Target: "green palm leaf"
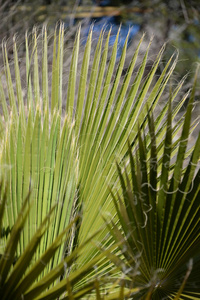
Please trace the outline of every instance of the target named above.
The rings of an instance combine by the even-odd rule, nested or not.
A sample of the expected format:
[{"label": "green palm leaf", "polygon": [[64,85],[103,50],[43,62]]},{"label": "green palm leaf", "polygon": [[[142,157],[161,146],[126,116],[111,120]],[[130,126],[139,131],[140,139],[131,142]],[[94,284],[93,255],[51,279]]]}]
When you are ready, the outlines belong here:
[{"label": "green palm leaf", "polygon": [[[11,231],[10,236],[5,240],[4,238],[5,248],[4,253],[1,254],[0,259],[0,274],[1,278],[0,283],[0,293],[1,299],[19,299],[23,297],[26,299],[54,299],[65,293],[65,295],[69,294],[68,290],[66,287],[66,280],[70,285],[78,282],[83,275],[85,276],[91,273],[95,264],[101,263],[102,259],[107,260],[105,255],[112,251],[112,247],[105,252],[103,252],[88,264],[78,270],[69,273],[70,269],[77,257],[89,242],[94,239],[94,235],[90,237],[87,241],[70,254],[65,259],[61,259],[60,263],[54,268],[53,267],[49,268],[49,264],[53,266],[53,262],[56,258],[56,254],[60,249],[63,243],[70,239],[71,231],[75,222],[77,221],[77,218],[72,221],[57,237],[50,246],[47,247],[44,253],[40,254],[40,257],[33,263],[33,258],[37,253],[37,249],[44,241],[44,236],[47,232],[50,224],[55,216],[55,205],[51,210],[39,227],[24,250],[19,257],[18,254],[17,246],[20,241],[21,243],[22,231],[24,230],[28,215],[31,214],[30,199],[30,193],[26,199]],[[7,198],[7,191],[3,191],[3,185],[1,182],[1,191],[3,198],[0,208],[0,224],[2,224],[3,218],[5,211],[5,206]],[[95,284],[94,280],[90,280],[90,284],[80,288],[75,292],[83,296],[93,290],[94,290]],[[54,286],[53,288],[51,284],[61,279],[61,277],[65,278]]]},{"label": "green palm leaf", "polygon": [[[199,201],[199,171],[196,167],[200,157],[200,135],[197,140],[191,154],[190,160],[183,173],[180,159],[183,163],[189,133],[191,108],[194,97],[194,89],[193,89],[184,120],[183,132],[178,145],[178,152],[172,174],[170,170],[173,128],[171,124],[172,114],[171,101],[169,101],[168,120],[160,172],[158,174],[159,166],[157,158],[157,139],[155,131],[155,123],[152,115],[148,114],[148,120],[151,143],[150,159],[146,159],[148,154],[147,142],[148,134],[144,134],[143,139],[139,128],[138,133],[138,154],[133,152],[129,144],[129,153],[131,169],[129,174],[128,169],[118,168],[123,197],[112,194],[118,217],[119,225],[113,223],[108,226],[110,232],[116,241],[124,239],[126,246],[121,248],[124,258],[121,263],[126,265],[123,269],[131,283],[131,279],[136,286],[146,287],[137,294],[133,299],[161,299],[165,297],[172,299],[197,299],[200,295],[198,269],[199,271],[200,222],[199,215],[200,206]],[[133,273],[136,267],[139,274]]]},{"label": "green palm leaf", "polygon": [[[176,229],[170,221],[179,200],[173,199],[174,205],[169,212],[169,220],[163,211],[170,196],[164,194],[162,189],[156,194],[156,190],[163,184],[167,191],[168,185],[167,179],[171,176],[172,187],[176,188],[182,181],[175,184],[175,180],[182,180],[180,172],[184,158],[190,153],[185,149],[186,143],[180,142],[182,148],[177,149],[177,142],[171,144],[171,140],[179,129],[184,125],[183,138],[187,138],[190,115],[189,109],[184,123],[183,117],[173,129],[170,123],[178,113],[187,96],[183,96],[175,106],[175,100],[184,81],[180,82],[175,90],[171,92],[171,101],[174,106],[173,113],[167,115],[167,104],[153,121],[148,112],[154,112],[166,90],[177,61],[176,54],[171,57],[157,80],[155,76],[164,52],[165,46],[161,48],[147,77],[143,78],[148,61],[148,53],[152,42],[151,40],[140,62],[140,69],[136,69],[144,37],[142,37],[134,53],[124,79],[123,74],[126,59],[127,37],[119,62],[117,58],[119,31],[111,51],[109,45],[111,31],[105,36],[104,30],[101,32],[94,56],[92,56],[92,29],[89,35],[82,58],[81,51],[80,27],[77,32],[72,53],[68,53],[65,41],[63,24],[54,31],[52,61],[49,61],[50,48],[46,28],[43,29],[41,41],[34,28],[31,40],[27,34],[25,40],[26,80],[24,88],[20,73],[17,46],[14,42],[14,73],[9,63],[5,45],[3,49],[7,89],[0,84],[2,115],[0,120],[1,136],[0,162],[1,168],[1,176],[7,184],[7,205],[3,220],[3,226],[11,228],[16,223],[25,198],[30,192],[31,214],[27,213],[27,221],[23,225],[23,231],[17,244],[17,256],[21,256],[30,244],[46,216],[54,205],[56,216],[42,234],[40,247],[36,247],[34,253],[35,271],[39,258],[51,248],[54,257],[48,267],[42,270],[42,274],[47,277],[46,284],[40,289],[36,283],[37,296],[52,284],[51,290],[45,292],[48,299],[55,296],[67,289],[71,296],[71,290],[78,295],[84,295],[83,287],[88,280],[87,292],[91,289],[96,275],[92,268],[92,259],[98,260],[102,256],[102,261],[98,263],[98,275],[113,268],[113,274],[117,274],[116,268],[108,263],[104,255],[100,253],[102,247],[106,249],[108,256],[112,250],[106,248],[112,245],[113,241],[104,220],[107,213],[113,216],[113,224],[118,220],[123,224],[122,228],[128,232],[127,221],[131,219],[135,227],[146,225],[149,207],[158,207],[155,224],[152,220],[150,228],[144,227],[144,233],[137,229],[135,241],[139,238],[146,247],[143,264],[145,268],[143,274],[147,279],[150,273],[149,267],[155,260],[155,249],[151,242],[155,243],[159,249],[158,266],[162,260],[162,267],[170,266],[171,262],[164,251],[169,248],[166,237],[171,230],[175,235]],[[86,242],[84,250],[74,259],[70,260],[70,268],[68,281],[61,281],[57,287],[54,281],[63,271],[63,260],[68,259],[66,252],[70,255]],[[53,252],[52,245],[70,224],[78,212],[83,216],[72,227],[71,236]],[[180,159],[176,167],[168,168],[169,154],[175,158],[177,154]],[[137,193],[136,200],[139,204],[139,210],[134,208],[129,199],[133,197],[131,185]],[[65,61],[71,54],[70,74],[64,75]],[[190,178],[185,193],[189,191],[194,168],[183,170]],[[119,167],[115,165],[116,158],[120,166],[126,166],[127,178],[124,180]],[[174,256],[178,255],[178,245],[182,240],[178,239],[170,246],[177,251]],[[192,164],[197,163],[198,150],[194,147]],[[125,204],[131,207],[130,212],[123,209],[122,193],[126,200]],[[142,203],[143,194],[149,194],[148,203]],[[180,225],[179,238],[185,227],[176,220],[176,226]],[[185,208],[182,197],[179,218]],[[25,277],[27,281],[21,286],[29,286],[31,277]],[[93,246],[85,241],[94,236]],[[118,238],[122,236],[117,228],[113,225]],[[31,290],[26,293],[26,297],[36,297],[32,294]],[[143,140],[142,136],[149,125],[149,131]],[[53,277],[48,280],[49,270],[53,270]],[[167,133],[168,138],[164,139],[166,128],[171,128]],[[135,159],[130,155],[130,151],[137,153]],[[164,223],[168,228],[165,236],[164,231]],[[150,233],[157,227],[153,238]],[[129,237],[130,249],[134,244]],[[141,245],[137,245],[137,251],[141,252]],[[115,244],[112,257],[118,248]],[[117,192],[110,193],[110,186]],[[39,57],[40,50],[42,54],[42,63]],[[149,212],[150,216],[155,216],[155,212]],[[133,260],[135,254],[128,254]],[[153,189],[149,189],[148,180]],[[144,169],[143,173],[139,172],[140,168]],[[159,230],[156,224],[162,225]],[[78,273],[77,266],[82,270]],[[96,285],[97,298],[99,293]],[[61,267],[55,272],[57,266]],[[100,241],[101,247],[97,247]]]}]

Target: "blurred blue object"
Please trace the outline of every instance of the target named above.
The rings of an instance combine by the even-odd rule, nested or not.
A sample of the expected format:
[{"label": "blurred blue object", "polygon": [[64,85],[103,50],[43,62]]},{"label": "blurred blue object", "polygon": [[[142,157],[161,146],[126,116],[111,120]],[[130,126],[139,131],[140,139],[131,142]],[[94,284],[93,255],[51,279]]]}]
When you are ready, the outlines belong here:
[{"label": "blurred blue object", "polygon": [[99,5],[102,6],[109,6],[110,4],[110,0],[104,0],[102,1],[101,1]]},{"label": "blurred blue object", "polygon": [[99,35],[103,27],[105,31],[105,32],[109,32],[110,29],[112,29],[109,44],[111,47],[114,43],[119,29],[120,27],[120,31],[118,43],[118,49],[117,56],[118,60],[120,58],[127,35],[129,32],[128,42],[128,46],[134,37],[139,31],[140,30],[140,26],[141,25],[137,24],[132,23],[134,22],[128,21],[125,23],[120,25],[116,20],[116,17],[113,16],[109,17],[105,17],[99,18],[99,19],[95,21],[91,21],[90,24],[86,25],[82,28],[82,44],[85,45],[87,40],[88,35],[92,26],[93,30],[93,38],[98,39]]},{"label": "blurred blue object", "polygon": [[108,6],[112,3],[111,2],[110,0],[102,0],[98,1],[96,0],[91,1],[94,2],[92,3],[96,5],[97,4],[100,6]]}]

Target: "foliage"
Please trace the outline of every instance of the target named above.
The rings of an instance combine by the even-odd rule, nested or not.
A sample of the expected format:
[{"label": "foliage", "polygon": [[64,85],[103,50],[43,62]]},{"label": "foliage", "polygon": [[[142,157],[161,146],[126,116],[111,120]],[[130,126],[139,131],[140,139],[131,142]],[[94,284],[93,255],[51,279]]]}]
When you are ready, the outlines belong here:
[{"label": "foliage", "polygon": [[[2,112],[0,119],[0,136],[1,140],[0,159],[2,182],[6,182],[6,210],[0,214],[4,229],[13,228],[3,239],[1,263],[6,270],[6,276],[2,276],[2,294],[8,299],[23,294],[28,298],[53,299],[65,293],[64,299],[80,298],[94,290],[90,297],[114,299],[123,299],[124,295],[140,291],[140,284],[135,277],[133,281],[134,286],[126,285],[126,281],[121,281],[121,260],[123,254],[125,266],[131,262],[121,250],[121,243],[128,243],[122,234],[117,235],[124,238],[114,242],[112,231],[120,232],[115,225],[123,221],[120,216],[117,201],[112,202],[129,188],[129,181],[124,186],[120,169],[115,163],[116,158],[120,167],[126,165],[128,176],[133,165],[130,152],[136,153],[138,169],[143,170],[135,175],[131,172],[139,180],[138,185],[149,181],[156,190],[162,183],[167,187],[171,176],[172,185],[168,191],[176,191],[170,196],[161,189],[158,193],[153,193],[147,184],[142,187],[142,192],[148,191],[151,203],[155,207],[148,214],[144,208],[145,215],[157,213],[157,222],[161,225],[154,237],[159,239],[158,246],[164,240],[164,247],[167,247],[167,235],[172,225],[164,213],[165,198],[177,205],[179,197],[184,208],[185,199],[178,189],[180,183],[188,192],[195,171],[192,165],[198,162],[198,141],[194,153],[195,158],[186,170],[182,165],[184,160],[192,150],[186,148],[186,140],[189,134],[189,121],[193,104],[191,99],[185,119],[181,118],[173,127],[170,126],[188,97],[188,93],[181,98],[179,92],[184,82],[184,78],[170,94],[170,101],[173,105],[173,114],[171,115],[171,105],[161,103],[163,95],[167,95],[169,81],[177,62],[177,54],[172,55],[158,78],[155,76],[164,52],[165,46],[161,48],[148,75],[144,76],[148,60],[148,54],[151,42],[143,56],[139,70],[137,64],[144,36],[140,41],[124,76],[128,35],[119,61],[116,61],[119,32],[111,50],[109,46],[110,32],[106,38],[102,29],[95,52],[92,54],[92,30],[89,35],[83,56],[80,52],[80,28],[77,32],[72,53],[68,53],[64,38],[64,29],[62,24],[60,29],[56,28],[53,40],[53,56],[48,45],[47,31],[44,27],[40,37],[34,28],[32,37],[26,36],[25,42],[26,52],[26,72],[25,85],[21,77],[17,46],[14,39],[14,72],[9,61],[6,44],[3,44],[4,68],[2,79],[6,79],[7,87],[2,80],[0,86],[0,97]],[[149,235],[148,241],[142,240],[146,246],[151,242],[150,233],[155,231],[153,227],[144,226]],[[65,61],[71,54],[71,63],[69,74],[65,74]],[[50,263],[41,270],[41,260],[47,254]],[[141,132],[145,131],[149,121],[150,133],[142,142]],[[112,215],[113,228],[106,226],[105,219]],[[181,139],[170,140],[176,137],[183,125],[184,133]],[[9,260],[5,261],[8,246],[13,249]],[[177,159],[177,163],[169,166],[169,150],[172,159]],[[30,273],[38,264],[40,268],[37,274]],[[152,161],[154,168],[145,164],[146,159]],[[144,264],[149,276],[149,266],[145,259]],[[165,249],[159,246],[161,258]],[[12,266],[14,255],[17,259],[16,265]],[[38,59],[40,50],[42,54],[42,62]],[[163,201],[153,202],[157,196]],[[155,273],[160,266],[153,265]],[[156,115],[154,122],[149,113]],[[25,283],[27,279],[29,282],[28,291]],[[167,139],[163,138],[167,128]],[[156,108],[161,104],[159,114]],[[175,249],[179,251],[178,245],[174,244]],[[49,217],[53,209],[54,217]],[[193,235],[189,241],[193,245]],[[28,260],[24,266],[24,256]],[[170,213],[174,214],[172,204]],[[153,142],[156,138],[158,146]],[[174,227],[172,233],[177,234]],[[200,186],[196,183],[197,191]],[[167,223],[166,234],[164,228]],[[103,274],[109,277],[102,278]],[[175,222],[179,225],[179,219]]]},{"label": "foliage", "polygon": [[[62,244],[71,238],[73,224],[77,221],[77,217],[55,238],[50,246],[42,253],[41,249],[44,242],[44,234],[50,231],[48,228],[52,221],[52,215],[55,209],[55,205],[49,212],[39,227],[33,235],[26,248],[20,252],[20,257],[15,255],[19,253],[17,249],[19,244],[23,239],[23,232],[27,218],[31,213],[31,208],[29,204],[30,198],[29,193],[19,213],[9,236],[5,244],[5,250],[0,257],[0,293],[1,299],[31,299],[54,299],[65,293],[64,299],[78,299],[83,297],[91,291],[96,289],[97,299],[100,294],[99,288],[100,284],[97,278],[87,281],[87,284],[77,289],[74,295],[72,295],[72,286],[79,282],[81,278],[88,275],[93,270],[94,266],[98,267],[99,262],[110,252],[111,248],[101,254],[84,266],[73,272],[70,269],[77,257],[94,236],[92,236],[82,245],[64,258],[53,268],[53,262],[56,258],[58,253],[61,249]],[[3,217],[6,212],[7,191],[3,191],[3,182],[0,186],[2,198],[0,202],[0,231],[2,232]],[[118,293],[111,288],[107,295],[106,299],[118,299],[130,293],[130,290],[127,291],[120,289]]]},{"label": "foliage", "polygon": [[[200,243],[199,194],[200,190],[199,181],[200,171],[198,165],[200,154],[200,133],[190,155],[190,159],[187,165],[183,167],[185,153],[188,141],[192,105],[194,93],[192,92],[185,117],[182,133],[178,145],[178,153],[172,169],[170,170],[171,163],[172,139],[171,109],[169,105],[168,121],[166,135],[162,145],[163,151],[162,161],[158,161],[158,149],[153,117],[148,114],[148,124],[149,132],[142,137],[142,131],[138,131],[138,155],[132,153],[131,146],[129,148],[130,166],[118,169],[123,195],[113,196],[119,222],[115,224],[108,224],[111,233],[116,241],[124,239],[125,244],[122,245],[124,257],[123,261],[114,259],[113,261],[121,266],[127,277],[127,285],[131,286],[133,282],[140,287],[140,292],[134,295],[134,299],[140,299],[145,296],[145,299],[200,299],[200,280],[199,276],[200,260],[199,251]],[[146,155],[150,150],[150,155]]]}]

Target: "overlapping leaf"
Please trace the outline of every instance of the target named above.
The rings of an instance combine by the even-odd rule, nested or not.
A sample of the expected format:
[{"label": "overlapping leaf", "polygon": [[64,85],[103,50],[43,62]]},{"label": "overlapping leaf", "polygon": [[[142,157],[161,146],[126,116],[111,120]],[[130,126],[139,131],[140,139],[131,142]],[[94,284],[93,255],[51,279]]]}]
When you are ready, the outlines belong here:
[{"label": "overlapping leaf", "polygon": [[[157,80],[155,76],[164,51],[164,45],[160,50],[148,75],[144,78],[145,69],[147,65],[150,42],[140,64],[140,69],[136,71],[141,46],[144,37],[142,37],[132,57],[125,77],[122,76],[126,59],[127,37],[122,53],[121,58],[117,61],[118,33],[111,52],[109,46],[110,32],[104,38],[104,31],[101,32],[94,57],[91,55],[92,39],[92,30],[90,33],[81,59],[81,51],[80,28],[76,35],[72,55],[68,53],[64,41],[64,29],[62,24],[60,29],[55,31],[54,36],[52,61],[49,61],[49,48],[46,28],[42,33],[42,49],[35,29],[34,29],[31,42],[26,35],[26,83],[24,88],[21,79],[16,42],[14,45],[14,79],[9,64],[6,46],[3,46],[7,87],[6,92],[1,83],[0,90],[2,113],[0,118],[1,134],[1,142],[0,161],[4,180],[8,182],[8,198],[4,222],[5,227],[14,225],[21,210],[22,204],[28,193],[31,192],[30,200],[32,207],[19,242],[17,252],[19,257],[29,244],[45,217],[56,203],[55,217],[43,235],[41,246],[37,248],[35,258],[36,262],[70,223],[77,211],[83,213],[81,221],[76,224],[69,239],[59,247],[49,267],[44,270],[44,274],[58,265],[65,256],[88,239],[90,235],[102,228],[97,237],[102,246],[108,247],[111,239],[108,235],[108,231],[101,214],[108,213],[115,217],[117,212],[121,222],[135,215],[141,226],[146,225],[146,215],[151,206],[155,206],[156,190],[159,187],[155,178],[161,171],[161,182],[167,186],[166,178],[171,171],[160,166],[167,165],[170,139],[182,125],[183,119],[168,134],[167,142],[163,141],[166,128],[179,111],[182,104],[175,106],[173,115],[168,117],[168,122],[163,120],[167,112],[166,104],[154,122],[149,121],[150,132],[143,143],[141,131],[147,129],[149,110],[154,111],[161,100],[177,61],[177,57],[171,57]],[[123,209],[123,214],[119,216],[119,209],[113,203],[109,186],[114,187],[119,193],[127,187],[120,187],[119,173],[115,165],[116,157],[121,165],[125,164],[128,172],[140,169],[140,160],[145,171],[141,176],[138,171],[133,181],[137,195],[150,194],[147,206],[142,203],[142,197],[134,199],[139,203],[141,212],[127,213]],[[137,237],[148,245],[144,263],[148,261],[146,268],[147,274],[152,261],[152,254],[155,250],[151,244],[153,238],[150,234],[155,225],[152,221],[150,229],[146,228],[144,237],[138,230]],[[71,269],[76,271],[76,264],[82,268],[88,264],[92,269],[91,259],[97,255],[97,248],[89,245],[77,258]],[[161,189],[159,195],[159,215],[156,222],[166,223],[162,208],[168,200],[163,198]],[[133,151],[137,152],[136,167],[129,156],[128,139]],[[71,63],[69,74],[64,76],[65,58],[71,55]],[[183,84],[183,80],[170,96],[173,102]],[[160,253],[163,258],[163,249],[159,246],[165,237],[160,228],[161,240],[156,240]],[[99,264],[99,270],[109,270],[109,263]],[[63,281],[61,290],[67,286],[70,294],[71,284]],[[170,151],[174,157],[177,151],[176,142]],[[152,190],[146,184],[150,167],[150,183]],[[168,220],[167,230],[176,231]],[[186,154],[183,150],[178,155],[183,160]],[[185,171],[192,178],[193,169]],[[158,148],[152,145],[151,140],[158,142]],[[72,284],[81,285],[81,277],[77,275],[80,280]],[[196,163],[197,148],[195,148],[194,161]],[[39,49],[42,53],[42,62],[39,58]],[[67,85],[67,98],[63,91]],[[153,162],[151,166],[146,163],[149,159]],[[162,262],[168,265],[170,261],[166,259]],[[137,143],[138,136],[140,148],[138,152]],[[176,167],[176,175],[181,168]],[[128,187],[132,184],[127,180]],[[143,250],[138,245],[138,251]],[[180,102],[185,101],[185,96]],[[129,197],[129,193],[123,196]]]},{"label": "overlapping leaf", "polygon": [[[190,122],[191,109],[194,98],[194,86],[184,120],[181,138],[178,144],[178,154],[173,169],[170,170],[172,146],[172,111],[171,104],[169,100],[168,118],[160,172],[157,156],[157,141],[153,117],[149,115],[148,119],[151,141],[150,145],[151,151],[148,159],[146,154],[148,150],[146,141],[149,135],[145,134],[143,138],[140,129],[138,133],[138,154],[133,152],[129,145],[129,153],[131,169],[129,174],[127,169],[118,168],[123,195],[116,198],[113,193],[113,198],[117,213],[119,224],[108,225],[109,230],[116,241],[124,239],[126,246],[122,248],[124,255],[123,263],[127,266],[122,269],[131,280],[136,284],[147,289],[140,290],[134,299],[161,299],[165,297],[172,299],[198,299],[200,295],[198,271],[200,267],[199,260],[200,232],[200,222],[199,215],[200,211],[199,196],[200,187],[198,162],[200,157],[200,135],[198,136],[185,171],[182,166],[188,141]],[[138,273],[133,272],[137,268]]]}]

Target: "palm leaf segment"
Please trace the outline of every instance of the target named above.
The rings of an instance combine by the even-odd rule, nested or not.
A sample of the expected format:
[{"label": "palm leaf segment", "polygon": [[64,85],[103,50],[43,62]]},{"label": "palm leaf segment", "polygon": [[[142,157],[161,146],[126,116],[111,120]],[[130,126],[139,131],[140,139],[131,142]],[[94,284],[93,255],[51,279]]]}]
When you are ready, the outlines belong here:
[{"label": "palm leaf segment", "polygon": [[199,180],[200,172],[198,166],[200,154],[200,133],[192,151],[187,166],[182,166],[185,160],[186,150],[188,143],[191,113],[193,107],[195,84],[194,84],[184,121],[181,135],[179,139],[177,156],[173,168],[170,167],[173,147],[172,140],[172,117],[171,102],[169,106],[166,135],[162,148],[162,156],[159,161],[155,123],[152,115],[148,113],[148,132],[142,139],[142,131],[138,130],[138,153],[133,154],[129,145],[129,153],[130,165],[124,169],[118,165],[118,169],[123,196],[113,196],[121,229],[116,225],[112,226],[108,225],[111,233],[116,241],[125,238],[125,248],[123,244],[124,260],[120,263],[126,274],[130,287],[133,283],[142,288],[139,293],[134,295],[134,299],[178,299],[200,299],[200,279],[199,275],[200,263],[199,249],[200,245],[200,212],[199,197],[200,189]]},{"label": "palm leaf segment", "polygon": [[[80,286],[72,294],[72,286],[77,284],[82,277],[89,275],[94,268],[94,265],[98,266],[105,259],[107,254],[112,250],[113,246],[96,257],[88,263],[76,271],[70,273],[69,271],[78,256],[85,247],[95,236],[92,236],[74,251],[66,256],[55,268],[49,266],[53,265],[52,260],[54,260],[63,243],[70,239],[73,226],[77,218],[74,219],[55,239],[42,255],[37,255],[38,247],[42,245],[44,235],[47,231],[52,219],[55,205],[51,210],[35,233],[25,249],[18,258],[15,257],[17,248],[21,238],[25,223],[30,212],[30,193],[25,201],[19,214],[16,220],[6,244],[6,248],[4,252],[0,257],[0,293],[1,299],[54,299],[65,293],[65,297],[61,299],[78,299],[89,293],[94,289],[98,295],[100,293],[98,280],[89,277],[86,285]],[[2,235],[2,229],[3,217],[5,210],[7,191],[4,191],[4,184],[1,182],[0,189],[3,198],[0,200],[0,227]],[[117,299],[120,294],[125,295],[131,291],[125,291],[124,288],[117,292],[112,288],[107,294],[107,299]]]},{"label": "palm leaf segment", "polygon": [[[147,62],[150,44],[142,60],[141,65],[136,75],[134,71],[143,38],[142,38],[131,60],[127,73],[122,80],[122,73],[126,55],[127,38],[120,60],[116,62],[118,39],[118,34],[107,66],[110,34],[105,38],[102,30],[93,59],[91,59],[92,31],[88,38],[79,73],[80,30],[77,30],[68,78],[67,98],[63,92],[65,84],[64,70],[64,62],[66,57],[64,39],[64,30],[62,25],[59,31],[55,30],[52,64],[52,70],[49,72],[48,51],[48,42],[46,28],[42,34],[42,62],[41,66],[38,57],[38,36],[34,30],[31,44],[26,36],[26,94],[24,98],[20,73],[17,47],[14,41],[14,78],[12,78],[6,47],[3,45],[7,94],[1,82],[0,86],[2,113],[0,121],[1,131],[1,171],[3,176],[8,183],[8,202],[4,219],[4,227],[13,226],[21,209],[23,201],[32,190],[30,200],[32,213],[28,215],[17,251],[19,257],[27,246],[36,230],[52,207],[56,204],[56,216],[49,226],[49,232],[44,234],[42,246],[37,251],[37,258],[43,253],[70,222],[71,218],[77,209],[84,211],[80,227],[75,236],[68,245],[69,252],[73,249],[75,240],[79,245],[85,242],[89,235],[94,233],[104,224],[100,212],[108,212],[114,215],[115,211],[108,184],[119,186],[118,176],[114,162],[117,156],[119,161],[126,161],[128,152],[127,139],[134,146],[138,131],[138,122],[142,128],[146,126],[148,113],[146,102],[150,109],[154,110],[164,91],[176,64],[176,58],[172,57],[167,63],[156,82],[155,75],[165,47],[160,50],[148,76],[144,81],[144,73]],[[96,252],[95,247],[88,247],[77,260],[78,265],[83,265],[91,260]],[[60,262],[64,252],[64,246],[59,249],[50,267],[54,267]],[[159,117],[155,120],[156,128],[159,128],[167,109],[167,104],[162,110]],[[98,238],[103,244],[108,230],[105,225]],[[172,101],[174,100],[183,83],[183,80],[172,93]],[[162,139],[165,131],[166,121],[158,132],[158,138]],[[173,118],[175,117],[185,99],[184,97],[174,111]],[[174,135],[181,125],[180,121],[174,133]],[[48,86],[51,77],[51,90]]]}]

